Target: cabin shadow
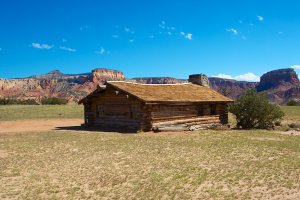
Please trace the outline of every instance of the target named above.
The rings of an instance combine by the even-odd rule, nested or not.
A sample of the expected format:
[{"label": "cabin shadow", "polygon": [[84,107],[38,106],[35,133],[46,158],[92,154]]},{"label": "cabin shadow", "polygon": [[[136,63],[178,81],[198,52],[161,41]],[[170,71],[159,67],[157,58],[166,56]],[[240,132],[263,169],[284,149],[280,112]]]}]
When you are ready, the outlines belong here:
[{"label": "cabin shadow", "polygon": [[60,127],[56,127],[55,130],[66,131],[82,131],[99,132],[112,132],[117,133],[130,134],[134,134],[138,133],[139,130],[133,129],[120,128],[110,127],[90,126],[92,127],[82,126],[64,126]]}]

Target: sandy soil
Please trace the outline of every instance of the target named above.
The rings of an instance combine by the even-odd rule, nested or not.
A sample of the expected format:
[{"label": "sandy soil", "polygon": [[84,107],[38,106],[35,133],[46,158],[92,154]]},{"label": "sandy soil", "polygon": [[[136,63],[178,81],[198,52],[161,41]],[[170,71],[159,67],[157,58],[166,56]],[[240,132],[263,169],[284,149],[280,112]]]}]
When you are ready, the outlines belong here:
[{"label": "sandy soil", "polygon": [[56,130],[61,128],[74,127],[80,126],[83,122],[83,120],[81,119],[45,119],[39,120],[33,119],[35,120],[30,120],[10,121],[0,121],[0,133],[4,133],[23,132],[30,132],[47,131]]},{"label": "sandy soil", "polygon": [[275,131],[275,133],[277,133],[287,135],[293,135],[300,136],[300,131],[295,130],[291,130],[289,131]]}]

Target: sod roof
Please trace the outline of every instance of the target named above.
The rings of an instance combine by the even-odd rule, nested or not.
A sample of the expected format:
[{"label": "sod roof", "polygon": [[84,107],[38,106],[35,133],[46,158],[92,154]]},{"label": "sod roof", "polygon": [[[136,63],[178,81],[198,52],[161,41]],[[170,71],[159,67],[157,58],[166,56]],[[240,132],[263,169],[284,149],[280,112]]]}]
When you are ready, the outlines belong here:
[{"label": "sod roof", "polygon": [[190,83],[180,84],[144,84],[128,82],[120,81],[108,81],[106,85],[134,96],[139,99],[145,102],[232,102],[233,100],[209,88],[202,86]]}]

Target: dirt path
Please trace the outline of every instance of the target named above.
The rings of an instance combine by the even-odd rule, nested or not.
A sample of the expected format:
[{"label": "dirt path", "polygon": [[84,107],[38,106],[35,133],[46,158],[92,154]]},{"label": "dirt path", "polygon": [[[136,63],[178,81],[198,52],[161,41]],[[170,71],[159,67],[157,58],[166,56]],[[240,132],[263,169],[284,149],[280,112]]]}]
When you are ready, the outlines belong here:
[{"label": "dirt path", "polygon": [[83,119],[44,119],[38,120],[34,119],[36,120],[29,120],[9,121],[0,121],[0,133],[4,133],[23,132],[30,132],[43,131],[47,131],[56,130],[63,127],[74,127],[79,126],[83,123]]}]

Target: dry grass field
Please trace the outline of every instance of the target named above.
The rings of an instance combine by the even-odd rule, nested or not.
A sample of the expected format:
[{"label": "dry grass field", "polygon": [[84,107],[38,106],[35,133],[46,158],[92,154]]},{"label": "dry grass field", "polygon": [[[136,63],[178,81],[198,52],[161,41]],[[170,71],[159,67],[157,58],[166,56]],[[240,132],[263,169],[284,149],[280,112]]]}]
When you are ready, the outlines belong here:
[{"label": "dry grass field", "polygon": [[290,121],[296,123],[300,123],[300,106],[282,106],[282,110],[285,112],[286,116],[285,115],[285,120]]},{"label": "dry grass field", "polygon": [[10,105],[8,106],[0,106],[0,121],[11,121],[20,120],[41,119],[62,119],[83,118],[83,106],[73,105],[37,105],[39,106],[33,105]]},{"label": "dry grass field", "polygon": [[[77,130],[55,130],[56,124],[44,130],[4,131],[0,132],[0,199],[300,199],[300,136],[280,134],[270,131],[257,130],[253,131],[206,131],[171,133],[148,133],[130,134]],[[15,106],[10,109],[0,106],[0,120],[6,119],[6,123],[16,124],[29,119],[33,121],[40,120],[40,112],[44,112],[42,107],[36,108],[36,114],[28,113],[31,109]],[[82,107],[66,107],[49,107],[43,120],[53,120],[58,117],[62,127],[66,120],[73,120],[74,116],[81,117]],[[286,120],[298,120],[300,111],[299,107],[283,108],[288,113]],[[21,109],[24,115],[15,114]],[[68,110],[69,114],[65,114],[64,110]],[[73,116],[72,112],[79,114]]]}]

